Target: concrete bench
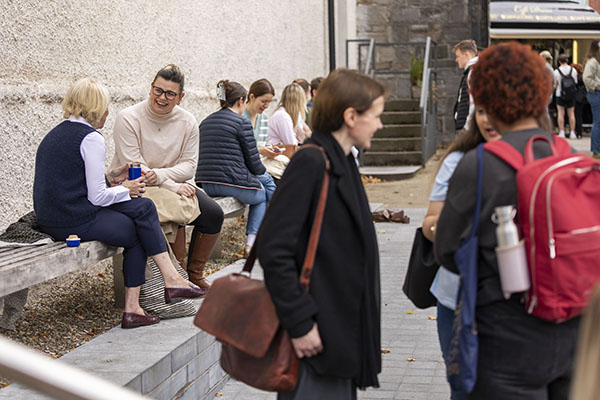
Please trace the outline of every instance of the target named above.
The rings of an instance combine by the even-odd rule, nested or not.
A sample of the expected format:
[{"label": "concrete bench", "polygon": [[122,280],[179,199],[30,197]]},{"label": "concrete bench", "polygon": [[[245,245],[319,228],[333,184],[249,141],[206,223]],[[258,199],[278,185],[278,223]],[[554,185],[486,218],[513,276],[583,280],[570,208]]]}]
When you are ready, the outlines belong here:
[{"label": "concrete bench", "polygon": [[[14,329],[14,324],[20,316],[26,301],[28,288],[74,271],[80,270],[113,256],[113,264],[119,264],[123,248],[114,247],[95,241],[81,243],[80,247],[67,247],[63,241],[34,247],[24,247],[8,249],[0,249],[0,301],[4,300],[4,310],[0,319],[0,327],[7,329]],[[214,198],[222,208],[227,219],[243,214],[246,206],[233,197]],[[122,296],[123,290],[122,277],[117,272],[115,279],[115,293],[117,305],[122,304]]]}]

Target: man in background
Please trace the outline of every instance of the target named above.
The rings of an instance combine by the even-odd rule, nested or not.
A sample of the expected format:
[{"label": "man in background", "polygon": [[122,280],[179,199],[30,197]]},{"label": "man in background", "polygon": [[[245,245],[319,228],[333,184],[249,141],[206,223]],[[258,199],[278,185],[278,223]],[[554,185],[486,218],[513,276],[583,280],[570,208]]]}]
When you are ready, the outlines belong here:
[{"label": "man in background", "polygon": [[469,94],[468,87],[468,78],[471,66],[475,64],[478,60],[477,53],[477,47],[475,41],[468,39],[460,42],[455,45],[453,49],[458,67],[464,70],[459,87],[457,98],[454,108],[455,131],[460,132],[469,128],[471,121],[471,116],[474,110],[474,105],[472,99]]}]

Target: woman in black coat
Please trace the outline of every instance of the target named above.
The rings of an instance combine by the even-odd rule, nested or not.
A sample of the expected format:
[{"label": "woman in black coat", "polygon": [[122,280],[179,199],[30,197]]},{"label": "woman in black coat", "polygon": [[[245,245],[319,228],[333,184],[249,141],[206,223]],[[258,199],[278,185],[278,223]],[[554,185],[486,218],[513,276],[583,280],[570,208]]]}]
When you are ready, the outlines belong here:
[{"label": "woman in black coat", "polygon": [[365,75],[347,70],[335,70],[320,85],[312,111],[313,135],[307,142],[322,147],[329,158],[331,168],[327,202],[309,290],[305,290],[298,280],[326,167],[325,159],[320,150],[311,147],[301,150],[294,155],[270,204],[259,234],[257,254],[265,274],[265,281],[282,325],[290,334],[293,346],[301,362],[299,381],[294,392],[280,393],[278,399],[356,399],[356,388],[378,387],[377,375],[381,369],[380,342],[380,292],[378,247],[367,198],[353,157],[350,152],[351,147],[368,148],[374,133],[382,127],[380,117],[384,108],[384,87]]}]

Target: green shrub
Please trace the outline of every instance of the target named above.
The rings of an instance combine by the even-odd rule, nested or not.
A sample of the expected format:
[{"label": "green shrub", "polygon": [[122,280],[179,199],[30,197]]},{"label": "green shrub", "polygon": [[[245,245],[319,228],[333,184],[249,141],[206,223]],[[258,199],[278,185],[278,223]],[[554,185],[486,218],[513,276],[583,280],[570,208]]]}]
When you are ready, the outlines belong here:
[{"label": "green shrub", "polygon": [[422,84],[424,61],[422,58],[416,56],[414,52],[412,52],[411,57],[409,73],[409,78],[411,85],[416,85],[420,86]]}]

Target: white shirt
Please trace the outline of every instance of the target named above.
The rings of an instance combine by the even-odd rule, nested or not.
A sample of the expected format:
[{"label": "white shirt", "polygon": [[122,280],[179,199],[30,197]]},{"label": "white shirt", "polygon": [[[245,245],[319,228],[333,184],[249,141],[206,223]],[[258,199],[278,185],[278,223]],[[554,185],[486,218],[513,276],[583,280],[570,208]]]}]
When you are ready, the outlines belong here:
[{"label": "white shirt", "polygon": [[[105,140],[99,132],[95,131],[88,134],[82,141],[80,145],[80,153],[84,162],[88,200],[95,206],[105,207],[113,204],[130,200],[129,189],[121,185],[108,188],[105,181]],[[67,119],[72,122],[80,123],[92,127],[84,118],[80,117],[71,116]]]},{"label": "white shirt", "polygon": [[[464,127],[465,130],[469,130],[471,125],[474,114],[475,108],[474,101],[472,96],[469,90],[469,112],[466,119]],[[470,67],[473,65],[478,61],[478,56],[476,56],[467,62],[465,69],[466,68]],[[469,88],[469,80],[471,75],[472,69],[470,69],[468,74],[467,77],[467,85]]]},{"label": "white shirt", "polygon": [[295,133],[291,116],[287,113],[283,107],[279,107],[269,119],[268,130],[268,137],[270,144],[275,145],[279,144],[290,145],[297,145],[298,141]]}]

